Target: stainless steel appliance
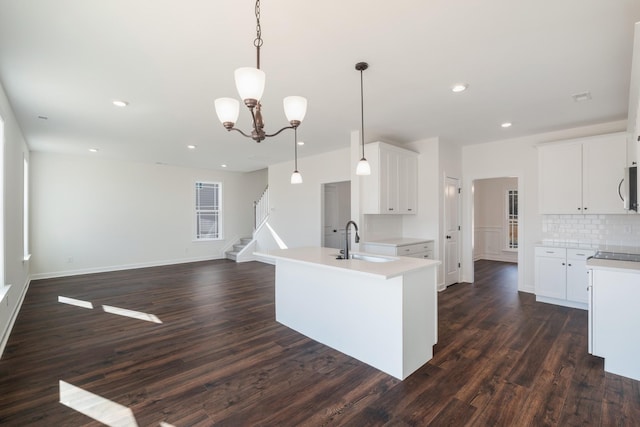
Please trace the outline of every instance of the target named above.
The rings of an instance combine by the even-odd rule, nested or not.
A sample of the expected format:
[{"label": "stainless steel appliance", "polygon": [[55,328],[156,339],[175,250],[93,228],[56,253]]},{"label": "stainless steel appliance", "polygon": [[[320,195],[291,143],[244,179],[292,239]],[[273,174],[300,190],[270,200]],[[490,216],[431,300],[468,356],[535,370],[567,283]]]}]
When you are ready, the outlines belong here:
[{"label": "stainless steel appliance", "polygon": [[612,260],[619,261],[623,261],[640,262],[640,254],[634,253],[611,252],[607,251],[597,251],[595,255],[591,258],[598,259]]},{"label": "stainless steel appliance", "polygon": [[618,189],[619,195],[623,202],[625,210],[638,211],[637,186],[638,188],[637,170],[637,166],[633,166],[625,168],[625,174],[623,179],[620,183]]}]

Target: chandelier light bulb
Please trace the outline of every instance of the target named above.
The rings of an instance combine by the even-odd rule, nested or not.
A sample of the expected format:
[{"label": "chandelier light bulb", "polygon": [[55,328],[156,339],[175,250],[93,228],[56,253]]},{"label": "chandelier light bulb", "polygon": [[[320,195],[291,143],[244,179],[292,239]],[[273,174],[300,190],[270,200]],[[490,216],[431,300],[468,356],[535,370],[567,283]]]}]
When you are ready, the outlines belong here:
[{"label": "chandelier light bulb", "polygon": [[258,101],[262,98],[265,86],[266,75],[263,71],[257,68],[249,67],[235,69],[235,81],[238,92],[242,100],[252,99]]},{"label": "chandelier light bulb", "polygon": [[289,122],[302,122],[306,114],[307,106],[307,99],[303,97],[299,96],[288,96],[283,99],[283,105],[286,117]]},{"label": "chandelier light bulb", "polygon": [[239,114],[239,103],[237,99],[231,98],[219,98],[215,100],[215,105],[216,113],[219,119],[223,123],[229,123],[236,124]]}]

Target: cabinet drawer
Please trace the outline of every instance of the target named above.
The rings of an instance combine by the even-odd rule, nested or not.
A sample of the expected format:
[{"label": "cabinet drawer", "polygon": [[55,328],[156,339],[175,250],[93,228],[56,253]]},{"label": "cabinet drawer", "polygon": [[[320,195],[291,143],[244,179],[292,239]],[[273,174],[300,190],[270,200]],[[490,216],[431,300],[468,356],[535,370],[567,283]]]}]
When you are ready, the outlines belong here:
[{"label": "cabinet drawer", "polygon": [[413,245],[399,246],[397,249],[397,256],[410,256],[414,254],[430,251],[432,250],[432,244],[429,242],[424,242],[426,243],[412,244]]},{"label": "cabinet drawer", "polygon": [[566,258],[567,252],[566,248],[546,247],[535,247],[535,256],[553,257],[558,258]]},{"label": "cabinet drawer", "polygon": [[595,254],[595,251],[590,249],[567,249],[567,258],[570,259],[576,260],[577,259],[581,260],[585,260]]},{"label": "cabinet drawer", "polygon": [[409,257],[423,259],[428,259],[432,260],[433,258],[433,254],[432,250],[427,252],[420,253],[409,255]]}]

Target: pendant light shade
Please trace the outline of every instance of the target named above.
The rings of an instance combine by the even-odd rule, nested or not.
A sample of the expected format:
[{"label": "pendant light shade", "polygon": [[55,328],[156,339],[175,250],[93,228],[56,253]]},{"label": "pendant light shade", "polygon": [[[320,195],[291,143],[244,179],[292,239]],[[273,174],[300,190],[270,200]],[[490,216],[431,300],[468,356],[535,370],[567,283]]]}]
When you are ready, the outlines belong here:
[{"label": "pendant light shade", "polygon": [[265,84],[265,74],[261,69],[250,67],[243,67],[235,70],[235,81],[238,92],[242,100],[251,100],[260,101],[264,92]]},{"label": "pendant light shade", "polygon": [[298,184],[303,183],[302,175],[296,170],[292,173],[291,177],[291,181],[290,179],[291,184]]},{"label": "pendant light shade", "polygon": [[356,170],[356,175],[370,175],[371,173],[371,169],[369,163],[364,157],[358,162]]},{"label": "pendant light shade", "polygon": [[306,98],[299,96],[286,96],[283,101],[283,105],[286,117],[289,122],[302,122],[306,114],[307,106],[307,102]]},{"label": "pendant light shade", "polygon": [[237,99],[231,98],[219,98],[215,100],[215,107],[217,115],[219,119],[223,124],[227,123],[236,124],[239,114],[239,103]]},{"label": "pendant light shade", "polygon": [[366,176],[371,174],[371,169],[369,164],[365,157],[364,148],[364,112],[363,89],[363,71],[368,68],[368,64],[365,62],[360,62],[355,65],[356,70],[360,71],[361,89],[361,131],[362,153],[362,157],[358,163],[356,169],[356,175]]}]

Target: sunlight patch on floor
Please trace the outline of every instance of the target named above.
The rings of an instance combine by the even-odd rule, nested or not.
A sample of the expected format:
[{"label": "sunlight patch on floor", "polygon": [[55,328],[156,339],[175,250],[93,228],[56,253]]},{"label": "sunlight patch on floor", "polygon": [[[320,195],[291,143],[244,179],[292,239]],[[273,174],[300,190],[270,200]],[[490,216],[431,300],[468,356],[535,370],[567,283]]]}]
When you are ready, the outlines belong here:
[{"label": "sunlight patch on floor", "polygon": [[62,296],[58,296],[58,302],[62,303],[76,306],[89,309],[93,309],[94,308],[92,303],[88,301],[81,300]]},{"label": "sunlight patch on floor", "polygon": [[93,419],[112,427],[134,427],[138,425],[131,409],[95,394],[82,389],[60,380],[59,385],[60,403]]},{"label": "sunlight patch on floor", "polygon": [[136,319],[141,320],[162,324],[163,322],[156,316],[152,314],[131,310],[105,305],[103,305],[103,310],[108,313],[119,315]]}]

